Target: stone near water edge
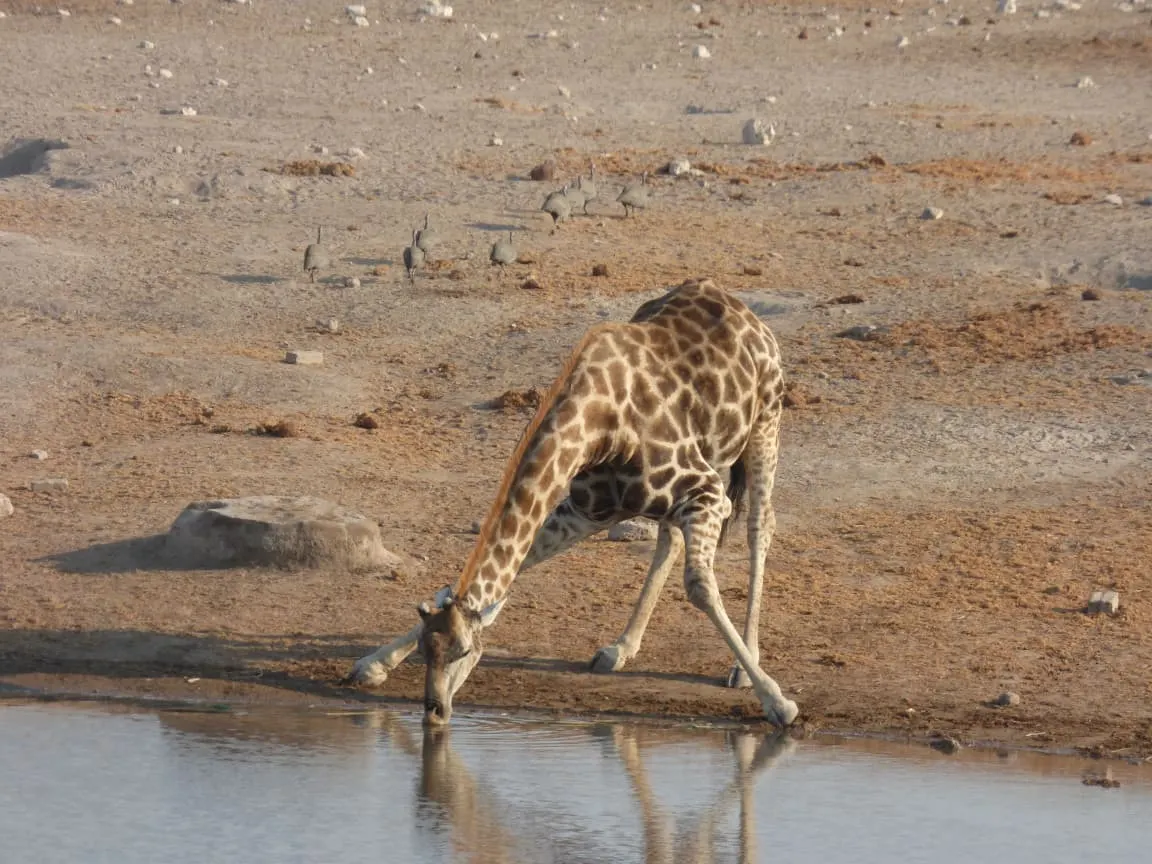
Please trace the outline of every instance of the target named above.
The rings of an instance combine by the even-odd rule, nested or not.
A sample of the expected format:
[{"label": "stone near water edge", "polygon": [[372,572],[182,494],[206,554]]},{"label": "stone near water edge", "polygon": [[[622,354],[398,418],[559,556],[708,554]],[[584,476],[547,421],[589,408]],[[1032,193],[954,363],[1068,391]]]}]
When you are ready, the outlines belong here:
[{"label": "stone near water edge", "polygon": [[1110,590],[1095,590],[1091,596],[1086,610],[1088,614],[1093,615],[1104,614],[1115,615],[1118,611],[1120,603],[1118,592]]},{"label": "stone near water edge", "polygon": [[630,519],[618,523],[610,528],[607,535],[608,540],[615,542],[635,542],[655,540],[658,534],[658,525],[650,520],[638,519]]},{"label": "stone near water edge", "polygon": [[332,502],[307,496],[253,496],[194,503],[185,508],[171,526],[165,538],[164,551],[167,556],[187,566],[214,566],[219,567],[253,565],[291,566],[335,566],[358,570],[385,568],[396,570],[403,560],[383,547],[376,521]]},{"label": "stone near water edge", "polygon": [[771,122],[766,122],[758,118],[752,118],[744,123],[742,130],[742,140],[745,145],[766,146],[771,144],[775,137],[776,133],[774,126]]},{"label": "stone near water edge", "polygon": [[925,220],[933,221],[943,218],[944,212],[940,208],[932,207],[927,207],[921,214],[920,219]]},{"label": "stone near water edge", "polygon": [[293,365],[323,365],[323,352],[315,350],[294,350],[286,352],[284,362]]},{"label": "stone near water edge", "polygon": [[4,518],[13,515],[14,511],[14,507],[10,499],[7,495],[0,493],[0,518]]},{"label": "stone near water edge", "polygon": [[1001,708],[1018,706],[1021,702],[1020,695],[1010,691],[1006,691],[999,694],[992,702],[993,706]]},{"label": "stone near water edge", "polygon": [[940,736],[933,739],[930,743],[931,748],[943,753],[950,755],[957,753],[962,747],[961,743],[956,739],[948,736]]},{"label": "stone near water edge", "polygon": [[32,492],[39,493],[52,493],[66,491],[69,487],[69,481],[65,478],[48,478],[40,480],[34,480],[30,482],[29,487]]}]

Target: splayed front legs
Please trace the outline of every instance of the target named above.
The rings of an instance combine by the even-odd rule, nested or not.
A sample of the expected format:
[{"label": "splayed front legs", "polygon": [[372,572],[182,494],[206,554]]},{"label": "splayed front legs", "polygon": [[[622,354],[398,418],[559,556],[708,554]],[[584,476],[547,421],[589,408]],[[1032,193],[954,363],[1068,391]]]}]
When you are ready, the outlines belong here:
[{"label": "splayed front legs", "polygon": [[416,648],[423,629],[422,621],[408,632],[370,654],[357,660],[345,682],[375,687],[383,684],[387,679],[389,673],[403,662]]},{"label": "splayed front legs", "polygon": [[636,606],[623,633],[615,642],[597,651],[590,664],[592,671],[598,673],[609,673],[618,671],[639,652],[642,639],[665,582],[683,548],[683,535],[679,528],[665,523],[660,523],[656,551]]}]

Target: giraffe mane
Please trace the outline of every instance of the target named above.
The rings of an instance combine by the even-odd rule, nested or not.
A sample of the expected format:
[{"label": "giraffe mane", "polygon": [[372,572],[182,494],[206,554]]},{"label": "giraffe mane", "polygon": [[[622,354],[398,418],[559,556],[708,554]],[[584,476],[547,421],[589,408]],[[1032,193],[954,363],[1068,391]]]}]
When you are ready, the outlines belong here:
[{"label": "giraffe mane", "polygon": [[560,394],[585,350],[594,337],[615,325],[601,324],[589,329],[564,362],[559,373],[547,392],[542,398],[534,416],[522,434],[505,468],[496,495],[479,532],[479,536],[465,564],[454,593],[454,598],[459,599],[475,579],[482,555],[492,542],[493,536],[507,502],[513,484],[522,462],[542,424],[555,404]]}]

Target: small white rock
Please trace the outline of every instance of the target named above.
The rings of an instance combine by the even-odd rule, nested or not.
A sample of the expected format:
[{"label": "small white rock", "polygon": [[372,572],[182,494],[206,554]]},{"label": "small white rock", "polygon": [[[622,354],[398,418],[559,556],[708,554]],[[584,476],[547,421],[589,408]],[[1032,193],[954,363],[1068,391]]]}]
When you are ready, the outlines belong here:
[{"label": "small white rock", "polygon": [[679,176],[691,173],[691,165],[689,160],[685,158],[678,158],[670,161],[666,167],[666,172],[671,176]]},{"label": "small white rock", "polygon": [[748,145],[770,145],[775,138],[776,132],[772,123],[766,123],[758,118],[750,118],[744,125],[742,129],[742,142]]},{"label": "small white rock", "polygon": [[66,18],[71,17],[71,11],[64,9],[58,9],[58,16]]},{"label": "small white rock", "polygon": [[341,328],[339,320],[333,317],[322,319],[317,319],[316,324],[317,329],[323,332],[334,334],[338,334]]},{"label": "small white rock", "polygon": [[197,111],[194,107],[190,106],[183,106],[180,110],[181,115],[190,117],[193,116],[197,116]]},{"label": "small white rock", "polygon": [[1123,206],[1123,200],[1120,195],[1113,193],[1104,196],[1103,201],[1106,203],[1116,206]]},{"label": "small white rock", "polygon": [[329,148],[325,146],[321,145],[313,145],[312,149],[314,153],[321,155],[329,155]]},{"label": "small white rock", "polygon": [[[7,495],[0,493],[0,518],[11,516],[14,512],[14,507],[10,499]],[[0,18],[5,17],[4,13],[0,12]]]},{"label": "small white rock", "polygon": [[46,450],[38,449],[34,450],[30,453],[30,457],[36,460],[42,461],[48,459],[48,454]]},{"label": "small white rock", "polygon": [[492,136],[489,141],[489,146],[498,147],[503,146],[503,139],[497,136]]},{"label": "small white rock", "polygon": [[999,14],[1006,15],[1016,14],[1017,10],[1016,4],[1016,0],[999,0],[997,11]]},{"label": "small white rock", "polygon": [[365,151],[358,147],[350,147],[346,152],[347,158],[361,159],[366,158]]},{"label": "small white rock", "polygon": [[367,12],[365,5],[349,5],[344,8],[347,15],[354,18],[366,16]]},{"label": "small white rock", "polygon": [[938,220],[943,217],[944,213],[940,208],[929,206],[923,211],[920,218],[924,220]]},{"label": "small white rock", "polygon": [[115,16],[108,17],[108,23],[109,23],[115,26],[119,26],[122,24],[122,20],[120,18]]},{"label": "small white rock", "polygon": [[361,280],[357,277],[350,277],[346,276],[343,280],[343,286],[346,288],[357,288],[361,287]]},{"label": "small white rock", "polygon": [[323,361],[323,352],[311,350],[286,351],[284,363],[299,365],[322,365]]},{"label": "small white rock", "polygon": [[701,14],[702,8],[699,4],[695,3],[691,3],[688,7],[689,10],[695,14]]},{"label": "small white rock", "polygon": [[1096,86],[1092,78],[1088,76],[1082,76],[1077,82],[1076,87],[1079,89],[1091,89]]},{"label": "small white rock", "polygon": [[68,480],[64,478],[48,478],[50,479],[37,480],[31,481],[30,486],[31,491],[36,492],[58,492],[67,490],[69,486]]},{"label": "small white rock", "polygon": [[906,48],[910,43],[910,39],[906,36],[900,36],[897,41],[896,46],[899,49]]},{"label": "small white rock", "polygon": [[229,87],[229,83],[227,80],[220,78],[213,78],[210,82],[212,86],[223,88]]},{"label": "small white rock", "polygon": [[1097,590],[1092,593],[1087,608],[1088,614],[1102,614],[1115,615],[1118,611],[1120,603],[1118,593],[1110,590]]},{"label": "small white rock", "polygon": [[140,42],[138,47],[143,50],[152,50],[156,47],[153,42],[146,40]]},{"label": "small white rock", "polygon": [[353,23],[358,27],[370,27],[370,22],[366,17],[358,16],[353,19]]},{"label": "small white rock", "polygon": [[166,79],[170,79],[173,77],[173,73],[169,70],[165,68],[158,69],[159,76]]},{"label": "small white rock", "polygon": [[179,198],[170,198],[167,203],[171,206],[177,206],[181,203]]},{"label": "small white rock", "polygon": [[707,47],[702,45],[695,45],[692,50],[692,57],[700,59],[706,59],[712,57],[711,53]]},{"label": "small white rock", "polygon": [[557,88],[559,95],[566,99],[571,98],[571,91],[566,87],[561,85]]},{"label": "small white rock", "polygon": [[608,540],[618,542],[633,542],[655,540],[658,534],[658,527],[656,523],[645,519],[632,519],[618,523],[610,528],[607,535]]},{"label": "small white rock", "polygon": [[182,155],[184,151],[182,145],[175,145],[172,152],[177,155]]}]

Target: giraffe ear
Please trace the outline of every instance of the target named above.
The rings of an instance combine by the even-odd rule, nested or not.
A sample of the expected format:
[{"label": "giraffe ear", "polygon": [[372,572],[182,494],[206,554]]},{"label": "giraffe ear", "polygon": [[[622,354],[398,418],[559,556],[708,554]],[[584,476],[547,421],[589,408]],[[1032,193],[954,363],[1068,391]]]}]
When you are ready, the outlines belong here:
[{"label": "giraffe ear", "polygon": [[507,598],[506,597],[482,610],[480,614],[480,624],[482,628],[486,628],[492,625],[499,614]]}]

